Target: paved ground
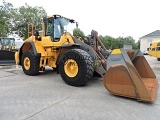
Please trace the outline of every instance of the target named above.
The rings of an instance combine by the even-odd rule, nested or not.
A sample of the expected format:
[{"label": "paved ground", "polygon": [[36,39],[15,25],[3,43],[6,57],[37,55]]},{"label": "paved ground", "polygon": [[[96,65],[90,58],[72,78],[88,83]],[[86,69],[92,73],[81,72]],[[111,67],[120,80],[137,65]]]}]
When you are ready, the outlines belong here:
[{"label": "paved ground", "polygon": [[[111,95],[104,87],[101,78],[94,78],[88,82],[90,83],[83,87],[73,87],[65,84],[62,80],[60,76],[50,69],[43,74],[33,77],[24,75],[21,68],[15,68],[15,66],[9,67],[0,66],[0,120],[160,120],[160,89],[158,89],[157,100],[153,103],[147,103],[139,102],[133,99],[124,98]],[[160,62],[157,61],[156,58],[146,56],[146,58],[151,65],[160,83]]]}]

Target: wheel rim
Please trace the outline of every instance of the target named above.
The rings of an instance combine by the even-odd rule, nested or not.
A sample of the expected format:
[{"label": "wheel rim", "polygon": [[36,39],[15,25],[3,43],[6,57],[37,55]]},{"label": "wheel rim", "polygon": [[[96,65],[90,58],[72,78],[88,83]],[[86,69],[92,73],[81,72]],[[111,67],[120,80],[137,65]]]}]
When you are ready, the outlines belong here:
[{"label": "wheel rim", "polygon": [[75,77],[77,75],[78,71],[78,66],[75,60],[71,59],[69,59],[65,62],[64,69],[64,70],[67,76],[68,75],[70,77]]},{"label": "wheel rim", "polygon": [[24,68],[27,70],[29,70],[30,66],[30,59],[27,57],[25,57],[24,62]]}]

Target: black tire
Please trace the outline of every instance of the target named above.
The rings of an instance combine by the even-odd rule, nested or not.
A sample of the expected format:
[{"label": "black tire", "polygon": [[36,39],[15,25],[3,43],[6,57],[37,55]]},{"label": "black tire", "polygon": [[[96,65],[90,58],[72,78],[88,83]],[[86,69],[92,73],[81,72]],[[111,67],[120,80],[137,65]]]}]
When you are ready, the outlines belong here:
[{"label": "black tire", "polygon": [[[28,50],[30,51],[25,51],[27,52],[23,53],[21,62],[22,68],[25,74],[28,75],[32,76],[40,74],[39,73],[39,68],[40,58],[35,56],[33,51],[32,50]],[[30,66],[28,70],[25,68],[24,62],[25,58],[28,58],[30,61]]]},{"label": "black tire", "polygon": [[158,61],[160,61],[160,58],[157,58]]},{"label": "black tire", "polygon": [[[59,64],[59,72],[63,80],[68,84],[74,86],[80,86],[85,85],[88,81],[93,75],[94,69],[93,62],[90,55],[86,52],[84,50],[78,49],[72,49],[68,51],[61,56]],[[78,74],[77,72],[76,76],[72,77],[68,76],[65,71],[64,67],[67,60],[68,60],[71,59],[75,61],[76,61],[78,68]]]}]

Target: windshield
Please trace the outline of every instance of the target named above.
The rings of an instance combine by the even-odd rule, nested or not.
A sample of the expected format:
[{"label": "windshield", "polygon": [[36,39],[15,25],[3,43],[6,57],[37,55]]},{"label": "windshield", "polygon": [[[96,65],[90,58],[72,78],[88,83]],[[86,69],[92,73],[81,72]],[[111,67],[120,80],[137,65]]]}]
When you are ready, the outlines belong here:
[{"label": "windshield", "polygon": [[15,42],[14,38],[1,38],[1,45],[8,45],[15,46]]},{"label": "windshield", "polygon": [[59,18],[61,24],[63,28],[64,33],[65,32],[68,32],[73,35],[73,29],[76,28],[76,24],[72,21],[68,19],[64,18]]}]

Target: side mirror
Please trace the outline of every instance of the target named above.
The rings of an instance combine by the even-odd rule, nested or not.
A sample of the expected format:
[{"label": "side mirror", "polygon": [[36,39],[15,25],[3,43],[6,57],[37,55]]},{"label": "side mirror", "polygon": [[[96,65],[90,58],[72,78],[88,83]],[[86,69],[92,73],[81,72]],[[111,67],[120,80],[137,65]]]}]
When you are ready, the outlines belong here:
[{"label": "side mirror", "polygon": [[34,32],[34,36],[39,36],[39,30],[35,30]]}]

